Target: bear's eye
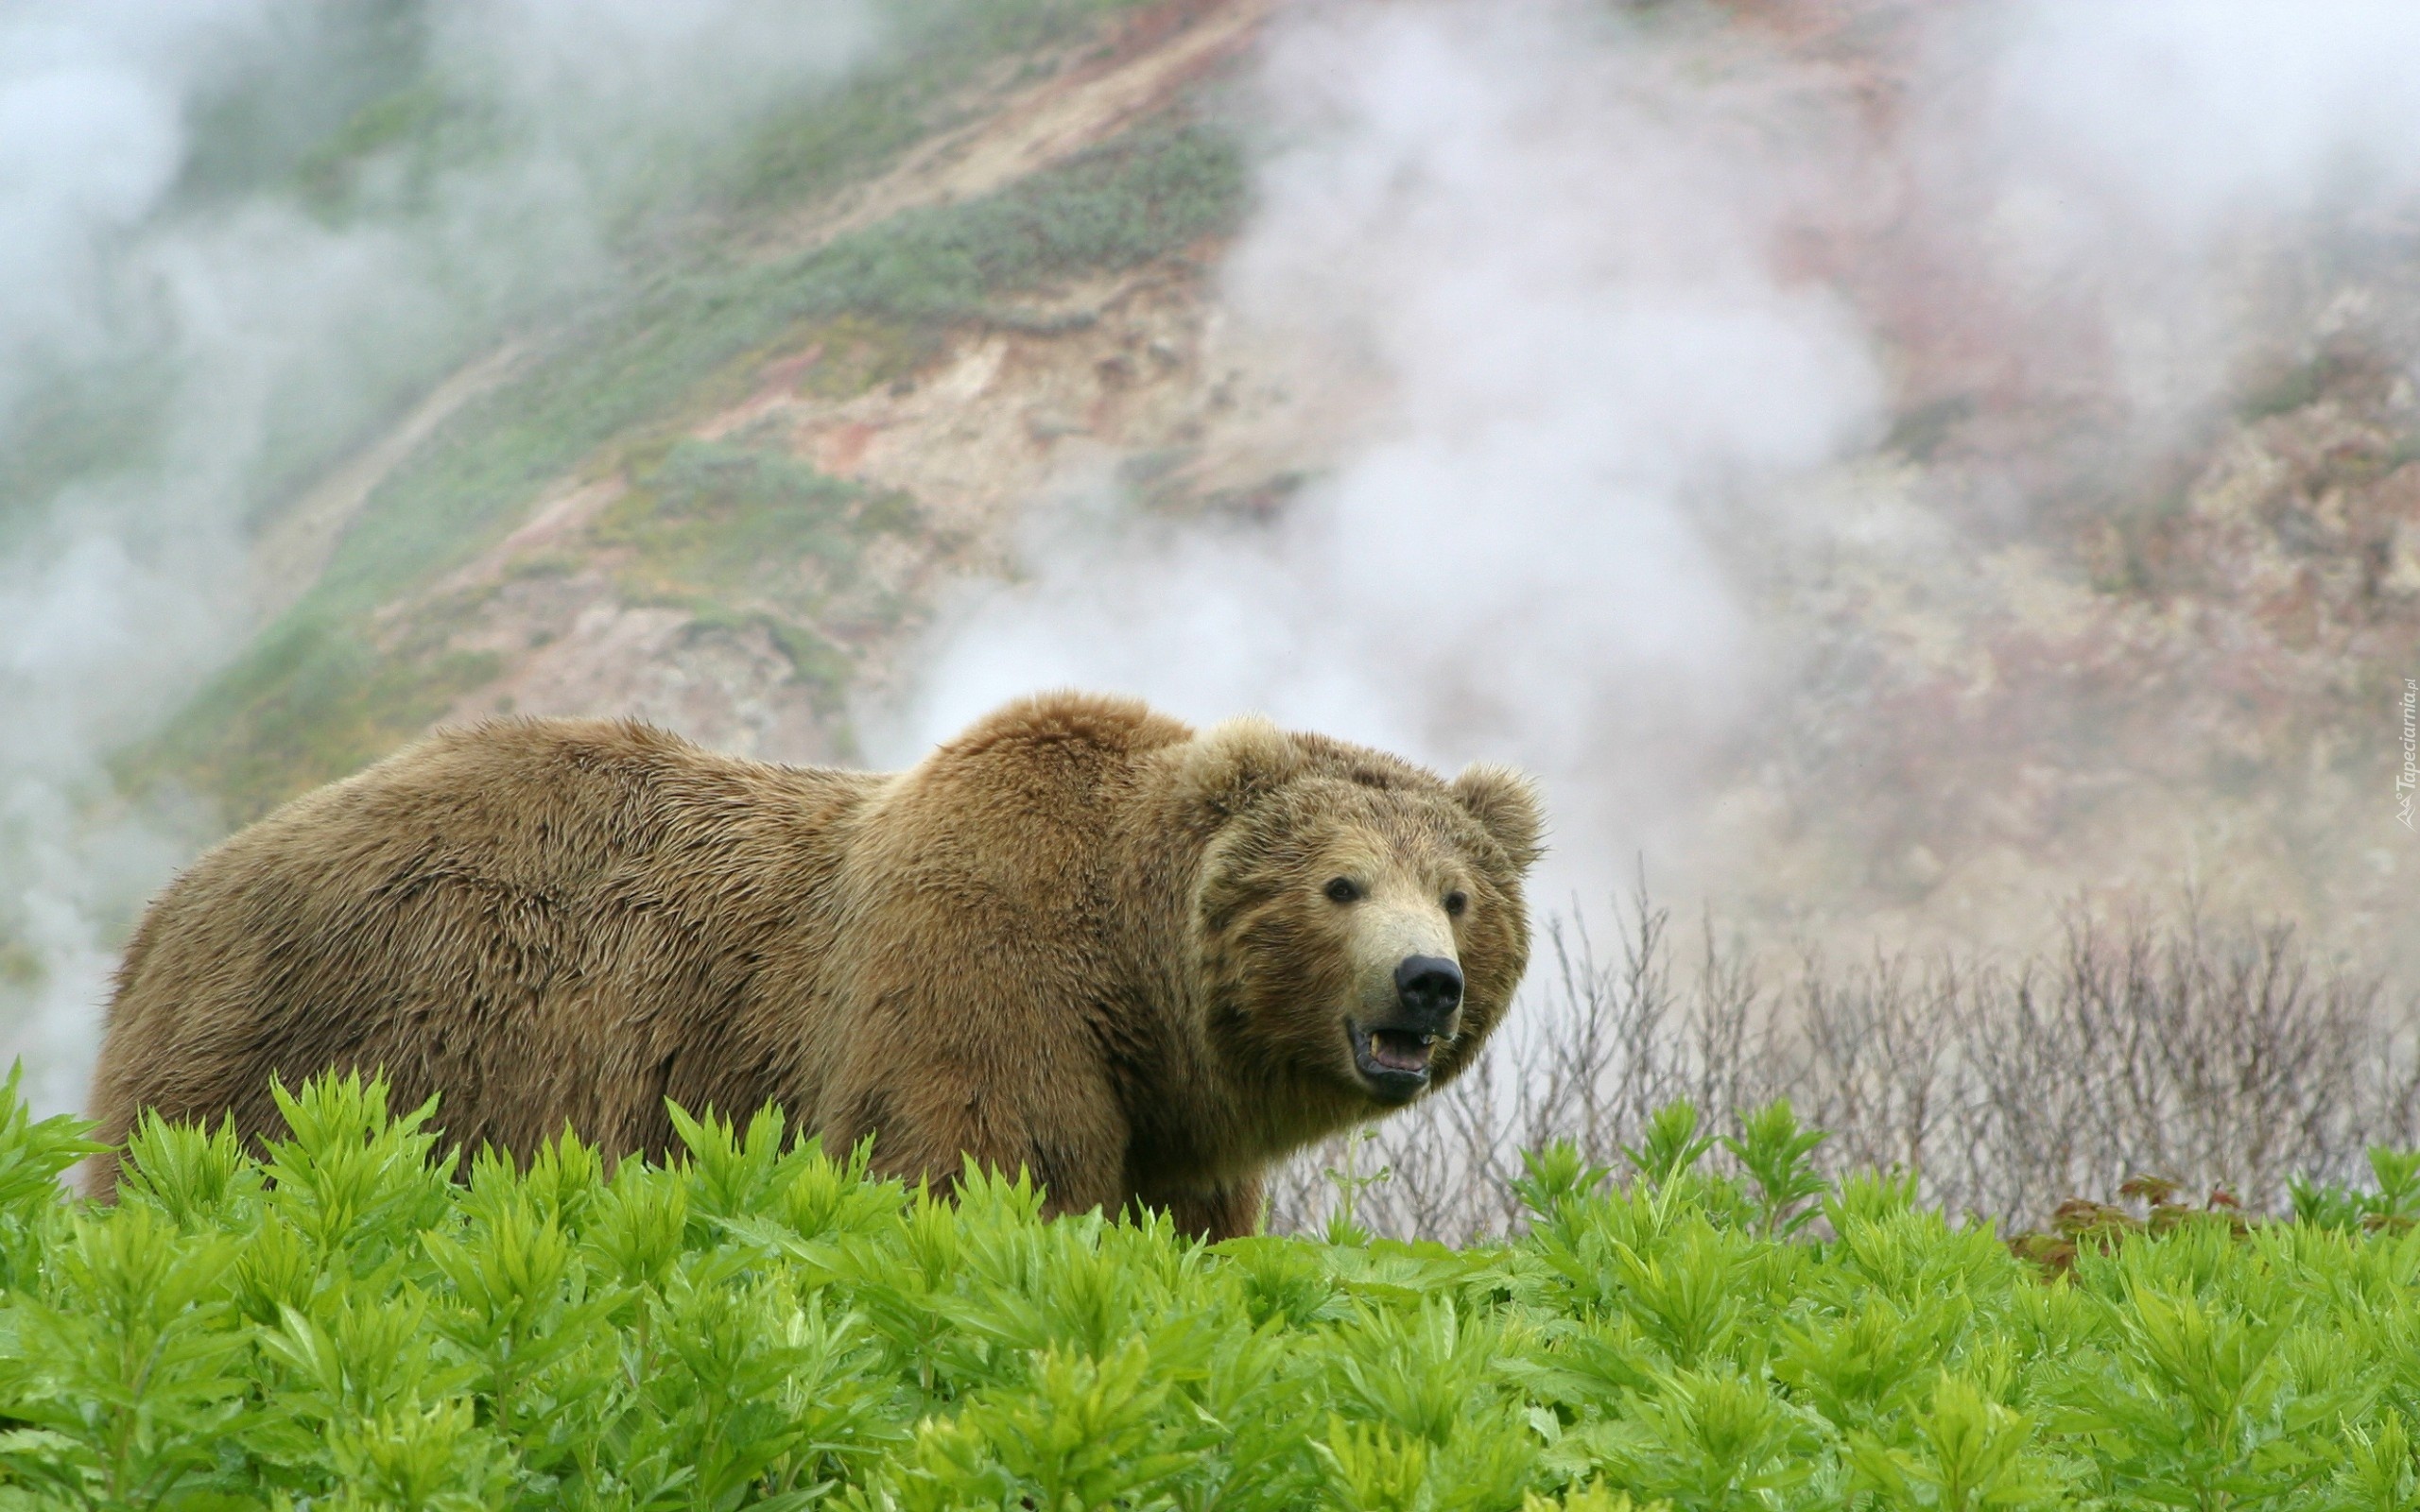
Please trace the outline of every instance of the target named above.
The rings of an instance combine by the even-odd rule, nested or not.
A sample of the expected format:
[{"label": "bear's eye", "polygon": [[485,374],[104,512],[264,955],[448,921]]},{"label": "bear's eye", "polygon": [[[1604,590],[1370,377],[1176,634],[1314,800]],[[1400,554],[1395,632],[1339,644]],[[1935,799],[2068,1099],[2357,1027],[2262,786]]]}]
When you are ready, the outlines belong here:
[{"label": "bear's eye", "polygon": [[1465,911],[1469,902],[1467,894],[1459,889],[1446,892],[1443,901],[1443,907],[1450,917],[1461,917]]},{"label": "bear's eye", "polygon": [[1341,904],[1356,902],[1362,896],[1360,887],[1350,878],[1340,876],[1328,881],[1323,890],[1326,897],[1333,902]]}]

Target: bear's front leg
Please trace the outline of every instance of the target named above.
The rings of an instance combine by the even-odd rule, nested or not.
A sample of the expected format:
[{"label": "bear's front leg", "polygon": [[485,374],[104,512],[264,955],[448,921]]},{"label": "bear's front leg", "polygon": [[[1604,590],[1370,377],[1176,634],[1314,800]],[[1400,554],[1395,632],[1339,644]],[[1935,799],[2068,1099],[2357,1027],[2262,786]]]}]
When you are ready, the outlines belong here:
[{"label": "bear's front leg", "polygon": [[1165,1212],[1179,1230],[1208,1244],[1258,1232],[1261,1224],[1264,1194],[1264,1182],[1256,1177],[1244,1178],[1230,1187],[1208,1194],[1179,1194],[1157,1197],[1138,1194],[1136,1204]]},{"label": "bear's front leg", "polygon": [[936,1191],[954,1194],[968,1159],[1011,1177],[1024,1170],[1045,1193],[1044,1216],[1118,1209],[1128,1131],[1105,1092],[1081,1096],[1038,1076],[927,1066],[922,1076],[870,1075],[850,1078],[834,1088],[826,1105],[833,1112],[819,1126],[826,1150],[845,1150],[870,1132],[874,1137],[872,1168],[875,1175],[929,1182]]}]

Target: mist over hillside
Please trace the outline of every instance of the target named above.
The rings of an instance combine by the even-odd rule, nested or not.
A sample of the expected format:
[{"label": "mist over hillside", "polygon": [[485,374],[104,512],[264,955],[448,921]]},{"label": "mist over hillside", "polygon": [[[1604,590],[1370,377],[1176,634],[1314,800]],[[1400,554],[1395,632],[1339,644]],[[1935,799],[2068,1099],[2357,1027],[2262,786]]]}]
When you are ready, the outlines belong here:
[{"label": "mist over hillside", "polygon": [[1062,682],[1137,691],[1198,720],[1251,709],[1449,765],[1487,756],[1539,771],[1558,817],[1548,894],[1594,899],[1634,877],[1762,940],[2031,948],[2067,898],[2282,915],[2373,967],[2412,972],[2414,839],[2396,816],[2400,692],[2420,671],[2420,137],[2401,78],[2420,21],[2393,4],[1695,4],[1022,0],[491,6],[213,2],[0,13],[0,1053],[26,1056],[46,1107],[78,1101],[114,953],[140,902],[202,844],[441,722],[506,713],[632,713],[771,760],[902,763],[1001,696]]},{"label": "mist over hillside", "polygon": [[204,799],[127,791],[104,764],[150,732],[259,627],[258,607],[294,591],[253,571],[252,544],[279,508],[461,363],[546,311],[608,290],[621,274],[615,235],[769,105],[824,87],[874,46],[878,21],[865,7],[720,1],[699,6],[227,3],[11,8],[0,29],[0,422],[8,460],[0,466],[0,699],[11,712],[0,737],[0,990],[13,1000],[4,1048],[32,1060],[43,1103],[74,1103],[96,1034],[100,978],[135,907],[222,820]]},{"label": "mist over hillside", "polygon": [[1302,7],[1274,23],[1238,109],[1266,136],[1256,213],[1221,269],[1220,318],[1253,332],[1289,392],[1364,392],[1287,510],[1266,521],[1119,510],[1119,479],[1094,479],[1028,540],[1024,579],[946,622],[897,758],[1037,679],[1135,688],[1200,717],[1249,706],[1447,761],[1503,756],[1544,774],[1559,818],[1554,882],[1594,897],[1634,873],[1783,933],[2023,946],[2065,895],[2168,907],[2197,887],[2229,910],[2283,909],[2377,953],[2408,939],[2409,836],[2394,832],[2392,696],[2414,644],[2410,389],[2412,147],[2387,58],[2408,56],[2414,24],[2391,8],[2078,7],[1804,8],[1786,25],[1716,9],[1380,4]]},{"label": "mist over hillside", "polygon": [[[1690,841],[1689,799],[1710,745],[1756,721],[1772,649],[1706,517],[1718,499],[1755,509],[1771,483],[1867,447],[1883,430],[1876,350],[1834,290],[1774,266],[1775,238],[1824,189],[1845,127],[1824,99],[1774,100],[1798,71],[1761,39],[1695,24],[1651,26],[1589,6],[1366,5],[1306,8],[1275,22],[1239,109],[1269,140],[1254,215],[1221,269],[1221,314],[1268,344],[1267,372],[1292,392],[1367,390],[1288,509],[1266,521],[1137,519],[1110,507],[1102,524],[1041,540],[1028,555],[1029,579],[943,634],[908,752],[1036,679],[1134,689],[1201,720],[1244,707],[1442,762],[1512,759],[1547,778],[1556,816],[1558,882],[1592,890],[1616,883],[1643,846],[1664,866]],[[1690,77],[1702,57],[1734,77]]]}]

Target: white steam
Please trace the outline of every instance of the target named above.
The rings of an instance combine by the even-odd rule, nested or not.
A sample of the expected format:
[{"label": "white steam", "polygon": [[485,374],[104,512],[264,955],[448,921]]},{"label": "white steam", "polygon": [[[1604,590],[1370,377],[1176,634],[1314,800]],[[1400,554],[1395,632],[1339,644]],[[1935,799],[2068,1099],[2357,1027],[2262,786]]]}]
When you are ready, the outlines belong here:
[{"label": "white steam", "polygon": [[[1872,268],[1928,269],[1941,354],[2030,376],[2010,408],[2081,395],[2134,428],[2109,460],[2153,452],[2217,397],[2248,351],[2277,336],[2247,309],[2244,256],[2312,246],[2319,220],[2420,189],[2420,9],[2399,3],[2014,0],[1878,15],[1901,41],[1810,60],[1721,9],[1442,0],[1307,4],[1272,29],[1252,109],[1272,129],[1253,218],[1227,266],[1223,320],[1293,352],[1282,381],[1298,394],[1380,389],[1308,487],[1275,522],[1146,516],[1096,479],[1035,512],[1017,583],[982,592],[946,619],[907,727],[883,755],[905,759],[1007,696],[1062,683],[1129,690],[1198,720],[1251,709],[1446,765],[1480,755],[1513,760],[1545,777],[1558,827],[1551,895],[1619,880],[1642,853],[1652,875],[1721,893],[1770,882],[1761,852],[1713,854],[1707,811],[1759,783],[1759,755],[1788,744],[1795,717],[1854,722],[1855,692],[1816,708],[1788,683],[1809,654],[1780,627],[1807,622],[1763,598],[1834,548],[1907,553],[1904,578],[1953,637],[1979,645],[1991,605],[1961,602],[1987,545],[1829,465],[1878,440],[1910,358],[1883,305],[1925,299]],[[2022,531],[2048,472],[1969,480]],[[2106,763],[2048,736],[2033,758],[2048,768]],[[1800,871],[1787,885],[1816,893],[1843,879]],[[2006,903],[2037,917],[2056,886]],[[1763,795],[1740,811],[1796,822]]]},{"label": "white steam", "polygon": [[2187,249],[2227,214],[2248,208],[2310,214],[2337,192],[2407,193],[2420,184],[2420,92],[2411,88],[2413,61],[2420,57],[2420,10],[2395,0],[2308,0],[2284,7],[2255,0],[2137,0],[2115,6],[2085,0],[2036,0],[1997,11],[2007,48],[1992,95],[1998,145],[2090,197],[2100,213],[2160,226]]},{"label": "white steam", "polygon": [[[1296,7],[1271,27],[1253,108],[1269,129],[1254,217],[1225,269],[1224,328],[1298,394],[1376,391],[1278,520],[1140,518],[1104,487],[1036,514],[1025,576],[950,619],[893,756],[906,758],[1006,696],[1060,683],[1129,689],[1200,720],[1252,709],[1447,765],[1494,756],[1536,769],[1550,784],[1563,886],[1599,887],[1639,853],[1671,876],[1715,797],[1792,717],[1770,561],[1827,545],[1802,477],[1877,438],[1904,356],[1876,307],[1894,292],[1843,274],[1919,241],[1978,356],[2057,375],[2102,362],[2148,418],[2204,403],[2248,340],[2226,262],[2246,245],[2420,193],[2420,10],[2402,0],[2004,0],[1867,12],[1919,34],[1913,50],[1806,61],[1721,8],[1551,0],[1340,0]],[[876,0],[434,0],[416,12],[437,92],[484,146],[424,171],[402,150],[352,163],[340,214],[306,206],[297,156],[374,96],[336,8],[291,0],[0,1],[0,1059],[23,1054],[43,1108],[78,1102],[117,938],[211,818],[137,809],[116,792],[103,761],[181,705],[254,625],[251,538],[297,457],[336,457],[535,307],[611,283],[613,233],[766,103],[833,75],[871,45]],[[60,421],[126,385],[132,423],[85,464],[43,473]],[[1954,522],[1905,533],[1948,559],[1967,553]],[[1914,77],[1865,92],[1858,70]]]},{"label": "white steam", "polygon": [[[614,275],[605,242],[614,223],[773,99],[835,77],[873,40],[865,4],[717,0],[675,6],[531,0],[385,12],[401,31],[365,37],[369,11],[280,0],[100,0],[0,9],[0,444],[37,455],[60,419],[44,406],[63,391],[90,411],[134,416],[104,455],[0,500],[0,1061],[25,1057],[29,1098],[44,1110],[80,1104],[115,945],[133,912],[215,821],[133,808],[116,793],[102,760],[180,706],[253,623],[254,582],[249,536],[273,497],[279,452],[333,455],[535,304],[597,287]],[[343,94],[348,70],[389,65],[411,48],[425,48],[424,92],[488,144],[419,174],[404,150],[364,157],[341,212],[312,212],[297,180],[300,155],[403,77]],[[165,392],[154,408],[111,390],[149,383]],[[211,151],[255,166],[213,180]]]},{"label": "white steam", "polygon": [[1009,694],[1058,682],[1132,690],[1193,718],[1250,710],[1447,764],[1487,755],[1518,761],[1548,781],[1564,855],[1613,864],[1664,830],[1701,750],[1754,713],[1757,627],[1709,538],[1709,516],[1756,480],[1822,462],[1872,431],[1880,386],[1861,335],[1839,301],[1777,270],[1775,234],[1787,210],[1823,186],[1833,123],[1819,110],[1789,113],[1790,136],[1762,132],[1750,105],[1679,78],[1675,49],[1582,7],[1461,4],[1336,6],[1275,34],[1260,93],[1285,144],[1261,174],[1259,211],[1227,271],[1235,318],[1288,338],[1301,357],[1285,380],[1304,391],[1374,365],[1389,390],[1380,414],[1276,525],[1063,529],[1040,542],[1029,581],[981,605],[953,634],[933,673],[918,735],[935,738]]},{"label": "white steam", "polygon": [[2420,187],[2420,93],[2410,84],[2420,51],[2420,9],[2393,0],[2312,0],[2285,7],[2256,0],[2007,0],[1944,14],[1932,27],[1914,129],[1893,146],[1920,187],[1910,213],[1917,233],[1945,243],[2017,318],[1997,339],[2086,382],[2106,378],[2147,435],[2208,404],[2248,352],[2274,337],[2256,305],[2262,270],[2305,271],[2327,227],[2407,206]]}]

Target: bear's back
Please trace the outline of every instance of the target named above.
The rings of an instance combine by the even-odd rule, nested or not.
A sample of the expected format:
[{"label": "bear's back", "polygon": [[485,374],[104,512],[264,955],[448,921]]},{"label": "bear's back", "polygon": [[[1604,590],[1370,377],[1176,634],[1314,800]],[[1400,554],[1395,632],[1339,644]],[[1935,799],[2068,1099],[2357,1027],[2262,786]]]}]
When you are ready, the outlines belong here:
[{"label": "bear's back", "polygon": [[149,909],[121,968],[95,1095],[103,1138],[120,1139],[143,1106],[181,1118],[232,1114],[248,1136],[279,1127],[268,1083],[343,1067],[384,1071],[401,1107],[445,1090],[441,1118],[454,1140],[527,1150],[569,1122],[614,1152],[660,1147],[667,1133],[661,1099],[752,1108],[783,1073],[746,1031],[761,962],[811,941],[859,809],[885,780],[875,774],[771,765],[706,752],[660,730],[624,721],[514,720],[441,732],[350,779],[299,798],[203,857]]}]

